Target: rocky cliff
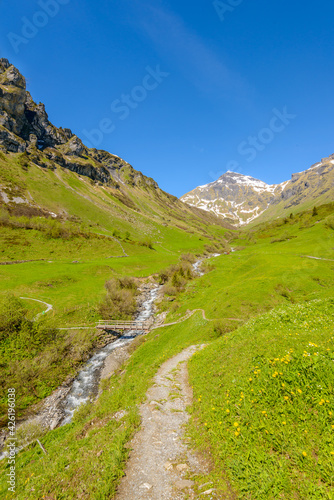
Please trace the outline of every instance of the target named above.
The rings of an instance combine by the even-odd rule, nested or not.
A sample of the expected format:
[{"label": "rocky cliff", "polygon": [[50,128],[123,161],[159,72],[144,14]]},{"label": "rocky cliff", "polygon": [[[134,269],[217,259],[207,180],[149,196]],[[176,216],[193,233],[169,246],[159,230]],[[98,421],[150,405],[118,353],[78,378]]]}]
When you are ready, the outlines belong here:
[{"label": "rocky cliff", "polygon": [[[161,190],[156,182],[135,169],[128,163],[119,157],[106,151],[88,147],[68,128],[55,127],[49,120],[43,103],[36,104],[27,90],[25,78],[21,74],[7,59],[0,59],[0,208],[4,204],[14,212],[35,213],[45,213],[63,217],[81,217],[82,209],[78,209],[78,202],[71,204],[71,198],[83,198],[87,203],[102,210],[101,216],[106,213],[123,225],[125,220],[134,222],[144,230],[143,218],[134,216],[134,212],[145,216],[145,223],[159,222],[164,225],[174,224],[180,228],[189,230],[189,223],[206,231],[206,226],[212,224],[227,227],[223,220],[212,214],[184,204],[176,197]],[[70,200],[63,196],[59,182],[66,187]],[[51,189],[47,197],[43,196],[43,191]],[[69,171],[73,172],[76,179],[70,179]],[[79,179],[85,182],[80,182],[80,186],[75,182]],[[41,194],[36,193],[36,187]],[[23,205],[27,208],[24,212]]]},{"label": "rocky cliff", "polygon": [[159,188],[154,180],[145,176],[132,168],[129,164],[117,156],[101,150],[87,148],[77,136],[68,128],[57,128],[49,120],[43,103],[36,104],[26,89],[26,81],[17,68],[10,64],[7,59],[0,59],[0,147],[6,152],[22,153],[26,152],[35,163],[43,167],[53,168],[58,165],[100,182],[116,186],[119,182],[129,184]]},{"label": "rocky cliff", "polygon": [[291,175],[291,180],[275,185],[269,185],[252,177],[233,172],[228,172],[222,175],[218,180],[203,186],[200,186],[181,197],[182,201],[190,205],[212,212],[230,222],[237,225],[246,225],[259,217],[259,221],[299,210],[318,204],[333,201],[334,193],[334,154],[302,172]]}]

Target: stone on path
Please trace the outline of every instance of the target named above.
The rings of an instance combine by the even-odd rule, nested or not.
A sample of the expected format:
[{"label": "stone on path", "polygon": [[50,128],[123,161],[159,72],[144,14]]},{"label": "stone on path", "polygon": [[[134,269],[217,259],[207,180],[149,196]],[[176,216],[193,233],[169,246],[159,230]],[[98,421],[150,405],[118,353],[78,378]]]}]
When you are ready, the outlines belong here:
[{"label": "stone on path", "polygon": [[191,488],[195,483],[194,481],[188,480],[179,480],[175,482],[174,486],[178,489],[183,490],[181,489]]},{"label": "stone on path", "polygon": [[138,487],[142,489],[146,489],[148,490],[152,489],[152,485],[151,485],[148,483],[144,483]]},{"label": "stone on path", "polygon": [[178,464],[176,467],[177,470],[181,472],[187,470],[189,468],[187,464]]}]

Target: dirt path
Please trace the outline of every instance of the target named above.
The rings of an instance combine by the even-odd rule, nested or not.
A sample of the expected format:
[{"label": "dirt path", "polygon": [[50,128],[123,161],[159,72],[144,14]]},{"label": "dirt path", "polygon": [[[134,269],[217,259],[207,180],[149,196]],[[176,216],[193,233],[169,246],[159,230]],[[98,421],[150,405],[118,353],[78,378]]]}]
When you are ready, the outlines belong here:
[{"label": "dirt path", "polygon": [[334,260],[332,259],[330,259],[318,257],[305,255],[306,256],[302,256],[302,257],[311,259],[318,260],[327,261],[334,262]]},{"label": "dirt path", "polygon": [[183,478],[194,473],[205,473],[204,467],[194,455],[188,450],[183,438],[183,426],[188,420],[189,416],[186,409],[192,400],[192,391],[188,382],[187,362],[195,352],[205,346],[191,346],[163,364],[155,377],[155,383],[149,390],[147,394],[147,402],[141,405],[140,412],[142,420],[142,427],[131,442],[132,451],[126,469],[126,474],[122,479],[115,500],[126,500],[142,499],[151,500],[173,500],[184,499],[186,494],[191,498],[195,498],[192,489],[193,481]]},{"label": "dirt path", "polygon": [[[201,309],[196,309],[191,311],[190,311],[182,318],[174,322],[164,324],[155,326],[156,327],[151,328],[151,330],[153,330],[170,326],[178,324],[183,322],[190,318],[194,313],[198,312],[202,312],[202,316],[204,320],[209,321],[217,321],[214,319],[210,319],[206,318],[205,310]],[[233,318],[220,318],[222,319],[226,319],[226,320],[242,322],[244,321],[243,319]]]},{"label": "dirt path", "polygon": [[47,306],[47,309],[44,311],[38,314],[34,317],[34,321],[36,321],[40,316],[45,314],[51,310],[53,309],[53,305],[47,303],[43,301],[36,299],[24,297],[20,297],[20,299],[25,300],[30,300],[41,303]]}]

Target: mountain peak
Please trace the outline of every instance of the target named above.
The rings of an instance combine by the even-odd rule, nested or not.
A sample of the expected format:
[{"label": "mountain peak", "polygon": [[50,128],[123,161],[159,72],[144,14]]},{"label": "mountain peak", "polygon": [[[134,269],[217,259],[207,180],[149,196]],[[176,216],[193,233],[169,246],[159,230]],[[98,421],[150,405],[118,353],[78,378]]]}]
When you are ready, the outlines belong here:
[{"label": "mountain peak", "polygon": [[232,184],[238,184],[245,187],[247,186],[254,189],[262,191],[271,191],[277,186],[271,186],[262,181],[251,176],[231,171],[228,171],[225,173],[212,183],[210,185],[224,184],[228,186]]},{"label": "mountain peak", "polygon": [[228,222],[240,225],[248,224],[261,215],[269,209],[274,213],[273,207],[278,206],[281,211],[290,210],[308,198],[314,207],[314,200],[321,195],[321,202],[331,201],[331,188],[327,185],[331,176],[323,175],[334,171],[334,156],[329,156],[305,171],[292,175],[291,180],[278,185],[270,185],[251,176],[231,171],[227,171],[215,181],[195,189],[181,197],[181,201],[207,211],[212,211],[217,215],[225,218]]}]

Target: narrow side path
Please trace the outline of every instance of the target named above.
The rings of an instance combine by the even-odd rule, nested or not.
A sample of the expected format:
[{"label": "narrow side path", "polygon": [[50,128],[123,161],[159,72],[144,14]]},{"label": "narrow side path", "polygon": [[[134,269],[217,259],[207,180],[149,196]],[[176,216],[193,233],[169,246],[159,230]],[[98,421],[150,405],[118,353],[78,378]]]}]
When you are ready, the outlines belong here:
[{"label": "narrow side path", "polygon": [[183,477],[189,473],[205,473],[204,467],[188,448],[183,439],[183,426],[190,419],[186,409],[192,402],[192,391],[188,381],[188,374],[186,362],[192,357],[195,352],[206,346],[202,345],[189,347],[163,364],[154,379],[155,383],[147,392],[147,402],[141,405],[140,410],[142,421],[141,429],[135,436],[130,444],[132,449],[126,470],[126,474],[122,480],[115,498],[117,500],[143,499],[150,500],[183,500],[188,494],[192,499],[194,494],[192,490],[194,482]]},{"label": "narrow side path", "polygon": [[44,311],[38,314],[34,317],[34,321],[36,321],[42,314],[46,314],[48,312],[53,309],[53,305],[47,303],[43,301],[37,299],[22,297],[19,298],[22,300],[30,300],[38,302],[43,304],[47,306],[47,309]]},{"label": "narrow side path", "polygon": [[307,258],[317,260],[327,261],[334,262],[334,260],[332,259],[323,258],[319,257],[304,255],[303,255],[300,257]]}]

